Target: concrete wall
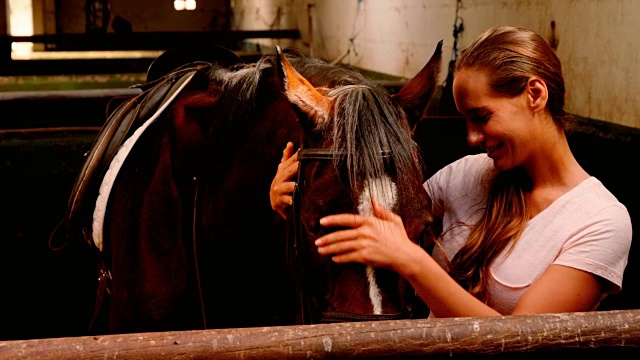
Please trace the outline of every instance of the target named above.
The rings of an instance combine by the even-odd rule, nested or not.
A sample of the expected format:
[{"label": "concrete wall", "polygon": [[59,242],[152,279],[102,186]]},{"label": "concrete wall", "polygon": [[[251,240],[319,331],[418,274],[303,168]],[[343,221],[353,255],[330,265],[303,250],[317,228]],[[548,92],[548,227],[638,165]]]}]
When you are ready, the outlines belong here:
[{"label": "concrete wall", "polygon": [[[552,36],[551,21],[556,23],[555,38],[558,42],[557,52],[563,64],[567,86],[567,108],[572,113],[589,118],[640,128],[640,72],[640,36],[635,28],[640,15],[640,0],[381,0],[232,0],[233,16],[233,28],[238,30],[300,28],[302,40],[295,43],[279,42],[281,46],[295,46],[310,54],[333,60],[337,60],[365,69],[408,78],[417,72],[427,61],[438,41],[443,38],[448,61],[453,53],[453,27],[456,16],[456,4],[461,4],[458,14],[464,25],[464,30],[460,36],[458,48],[462,49],[480,33],[489,27],[499,25],[514,25],[530,28],[551,41]],[[276,40],[262,40],[262,45],[275,45]],[[447,75],[444,65],[441,80]]]}]

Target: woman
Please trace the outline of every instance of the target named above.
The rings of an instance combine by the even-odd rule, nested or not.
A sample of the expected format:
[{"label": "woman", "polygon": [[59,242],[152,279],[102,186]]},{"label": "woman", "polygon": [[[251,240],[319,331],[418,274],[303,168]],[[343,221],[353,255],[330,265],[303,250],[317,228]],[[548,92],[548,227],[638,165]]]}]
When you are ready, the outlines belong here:
[{"label": "woman", "polygon": [[[565,133],[572,120],[564,111],[564,81],[559,60],[549,45],[538,35],[528,30],[512,27],[490,28],[463,51],[456,64],[453,91],[456,106],[466,119],[468,144],[484,149],[486,153],[467,156],[445,167],[425,182],[424,186],[433,201],[433,213],[442,219],[444,229],[431,255],[409,240],[400,218],[373,201],[374,216],[339,214],[320,219],[323,226],[348,228],[327,234],[316,241],[319,253],[329,256],[337,263],[357,262],[394,270],[409,281],[436,317],[482,316],[584,311],[595,310],[604,297],[621,289],[623,271],[626,266],[632,235],[630,218],[626,208],[595,178],[590,176],[578,163],[570,150]],[[293,145],[288,144],[270,191],[272,207],[281,214],[291,202],[292,176],[298,166]]]}]

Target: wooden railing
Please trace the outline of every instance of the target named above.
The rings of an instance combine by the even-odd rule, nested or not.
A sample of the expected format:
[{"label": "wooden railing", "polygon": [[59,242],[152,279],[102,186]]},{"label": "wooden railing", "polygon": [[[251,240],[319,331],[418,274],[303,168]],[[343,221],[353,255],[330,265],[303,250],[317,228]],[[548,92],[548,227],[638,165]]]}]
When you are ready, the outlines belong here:
[{"label": "wooden railing", "polygon": [[616,359],[638,359],[640,355],[640,310],[624,310],[581,313],[530,315],[477,318],[462,318],[383,321],[295,326],[169,332],[92,336],[0,342],[0,358],[7,359],[140,359],[333,359],[432,358],[436,356],[460,358],[467,357],[472,358],[502,356],[510,359],[526,357],[531,358],[577,355],[589,356],[606,354],[615,355]]}]

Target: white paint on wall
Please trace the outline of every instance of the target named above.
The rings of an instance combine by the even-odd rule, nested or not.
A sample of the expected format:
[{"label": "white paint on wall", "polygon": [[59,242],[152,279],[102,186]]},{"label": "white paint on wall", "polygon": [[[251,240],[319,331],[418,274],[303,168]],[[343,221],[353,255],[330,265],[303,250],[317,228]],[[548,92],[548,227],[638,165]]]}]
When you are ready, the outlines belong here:
[{"label": "white paint on wall", "polygon": [[[459,49],[463,48],[478,35],[491,26],[506,25],[521,26],[535,31],[547,39],[551,36],[551,20],[556,22],[556,37],[559,41],[557,53],[562,62],[567,88],[566,104],[569,112],[582,116],[640,128],[640,58],[640,37],[635,29],[640,15],[640,0],[462,0],[459,14],[463,19],[465,29],[459,39]],[[444,39],[444,57],[441,81],[445,80],[447,63],[453,52],[453,27],[457,0],[231,0],[233,12],[232,27],[238,30],[299,28],[302,36],[301,41],[255,40],[265,45],[294,46],[310,54],[330,60],[340,59],[345,63],[365,69],[407,78],[418,72],[430,57],[438,41]]]}]

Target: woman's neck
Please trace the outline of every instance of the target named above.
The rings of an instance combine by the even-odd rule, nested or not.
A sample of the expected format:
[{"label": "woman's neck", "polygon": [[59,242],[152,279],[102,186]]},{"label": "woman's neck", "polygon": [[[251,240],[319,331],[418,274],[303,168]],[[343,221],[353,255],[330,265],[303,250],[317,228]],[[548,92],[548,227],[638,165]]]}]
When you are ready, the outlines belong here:
[{"label": "woman's neck", "polygon": [[554,136],[550,136],[543,142],[544,146],[539,147],[534,160],[525,168],[531,178],[532,182],[532,190],[526,193],[526,198],[530,212],[530,218],[547,208],[555,200],[581,183],[590,176],[580,165],[573,155],[569,146],[565,133],[562,131]]}]

